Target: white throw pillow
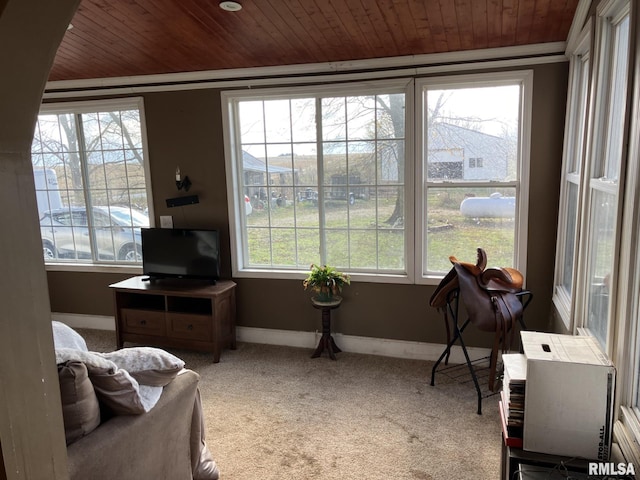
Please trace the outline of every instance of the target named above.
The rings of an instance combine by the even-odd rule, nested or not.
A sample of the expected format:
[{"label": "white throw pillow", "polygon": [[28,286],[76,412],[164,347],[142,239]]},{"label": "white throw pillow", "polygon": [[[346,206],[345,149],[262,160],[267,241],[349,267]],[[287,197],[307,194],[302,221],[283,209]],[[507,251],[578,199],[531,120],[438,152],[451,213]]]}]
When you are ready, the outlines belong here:
[{"label": "white throw pillow", "polygon": [[61,348],[71,348],[87,352],[88,350],[86,343],[82,336],[70,327],[63,323],[56,321],[52,321],[52,328],[53,332],[54,346],[56,349]]},{"label": "white throw pillow", "polygon": [[174,355],[161,349],[152,347],[130,347],[106,353],[99,353],[103,358],[112,362],[118,366],[118,368],[123,369],[130,373],[132,377],[136,379],[140,385],[164,386],[174,379],[178,372],[184,368],[185,362]]}]

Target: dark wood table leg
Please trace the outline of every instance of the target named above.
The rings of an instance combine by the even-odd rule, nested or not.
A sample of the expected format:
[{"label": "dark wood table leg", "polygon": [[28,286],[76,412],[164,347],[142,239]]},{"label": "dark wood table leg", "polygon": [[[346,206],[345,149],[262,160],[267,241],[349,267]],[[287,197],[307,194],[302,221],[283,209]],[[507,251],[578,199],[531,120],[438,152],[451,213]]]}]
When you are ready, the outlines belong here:
[{"label": "dark wood table leg", "polygon": [[339,353],[343,351],[336,345],[336,344],[332,336],[330,336],[330,342],[332,350],[336,353]]},{"label": "dark wood table leg", "polygon": [[315,351],[310,358],[316,358],[320,356],[325,349],[328,351],[329,356],[332,360],[336,360],[335,353],[341,352],[341,350],[336,344],[331,334],[330,323],[330,313],[331,309],[327,307],[322,307],[322,336]]}]

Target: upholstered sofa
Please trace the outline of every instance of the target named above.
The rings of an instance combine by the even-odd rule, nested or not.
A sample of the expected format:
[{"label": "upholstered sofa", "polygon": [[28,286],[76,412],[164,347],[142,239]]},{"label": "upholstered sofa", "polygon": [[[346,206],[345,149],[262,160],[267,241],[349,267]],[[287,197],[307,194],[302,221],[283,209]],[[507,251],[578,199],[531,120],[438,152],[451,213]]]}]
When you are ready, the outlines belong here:
[{"label": "upholstered sofa", "polygon": [[89,352],[81,336],[66,325],[55,322],[53,327],[67,445],[70,480],[146,480],[216,480],[219,475],[217,466],[210,453],[205,441],[205,428],[198,385],[199,374],[184,368],[184,362],[163,350],[146,347],[123,349],[110,353]]}]

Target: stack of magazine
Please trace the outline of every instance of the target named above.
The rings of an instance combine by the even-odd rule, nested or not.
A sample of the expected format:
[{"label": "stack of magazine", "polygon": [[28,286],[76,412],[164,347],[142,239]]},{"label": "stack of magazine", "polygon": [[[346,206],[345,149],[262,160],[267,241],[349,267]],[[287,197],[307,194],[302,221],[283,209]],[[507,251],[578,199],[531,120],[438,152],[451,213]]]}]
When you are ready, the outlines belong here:
[{"label": "stack of magazine", "polygon": [[504,368],[502,398],[502,402],[506,419],[507,433],[509,437],[522,438],[523,434],[525,399],[526,375],[527,366],[525,354],[504,354],[502,357]]}]

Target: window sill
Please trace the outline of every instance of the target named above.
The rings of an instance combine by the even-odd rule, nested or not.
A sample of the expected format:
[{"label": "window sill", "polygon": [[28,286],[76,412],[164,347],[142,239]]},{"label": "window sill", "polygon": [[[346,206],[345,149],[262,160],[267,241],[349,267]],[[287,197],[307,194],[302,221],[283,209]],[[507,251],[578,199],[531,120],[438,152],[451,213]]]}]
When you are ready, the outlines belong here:
[{"label": "window sill", "polygon": [[142,266],[114,265],[79,264],[68,264],[52,263],[50,264],[45,264],[45,270],[48,272],[66,272],[89,273],[113,273],[137,275],[142,275]]},{"label": "window sill", "polygon": [[615,440],[619,445],[626,460],[637,465],[640,461],[640,447],[638,441],[640,437],[640,425],[637,414],[631,407],[622,406],[620,409],[621,414],[619,420],[615,422],[613,435]]},{"label": "window sill", "polygon": [[570,310],[570,306],[571,300],[565,291],[561,290],[559,287],[555,287],[555,292],[552,298],[553,306],[554,304],[557,315],[562,321],[567,331],[571,332],[572,330]]},{"label": "window sill", "polygon": [[[307,277],[308,272],[296,270],[270,270],[244,269],[242,270],[235,270],[232,275],[236,278],[249,278],[278,279],[303,280]],[[413,283],[406,274],[376,274],[354,273],[349,273],[352,281],[360,282],[379,283],[408,284]]]}]

